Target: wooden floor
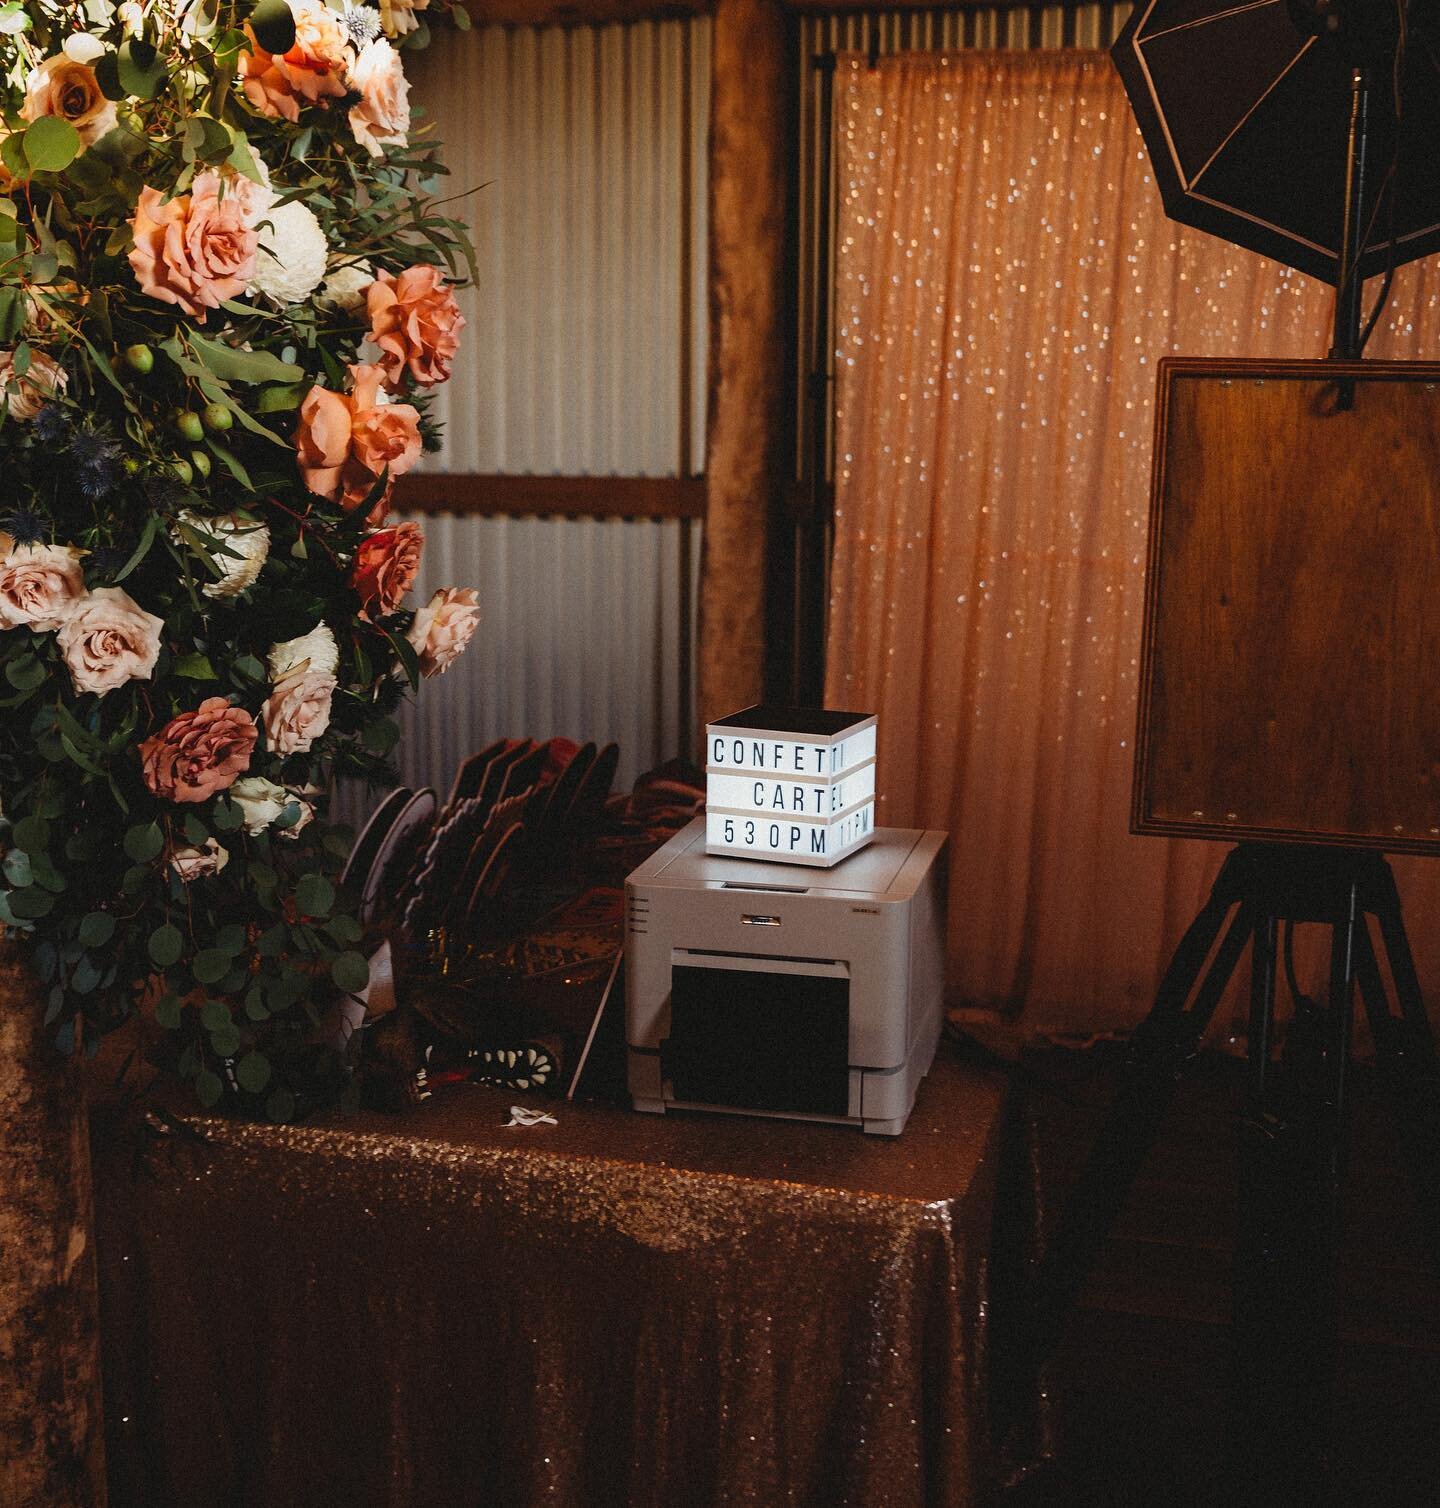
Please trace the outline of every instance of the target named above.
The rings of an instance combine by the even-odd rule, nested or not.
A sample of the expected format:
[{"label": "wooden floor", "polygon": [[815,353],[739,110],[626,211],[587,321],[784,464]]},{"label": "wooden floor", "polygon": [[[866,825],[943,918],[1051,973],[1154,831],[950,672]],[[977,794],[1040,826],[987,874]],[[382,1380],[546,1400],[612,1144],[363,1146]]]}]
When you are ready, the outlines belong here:
[{"label": "wooden floor", "polygon": [[[1216,1054],[1198,1061],[1083,1297],[1051,1379],[1057,1449],[1053,1468],[1010,1495],[1014,1505],[1139,1505],[1162,1508],[1255,1501],[1227,1469],[1226,1375],[1240,1063]],[[1440,1505],[1440,1282],[1422,1262],[1417,1216],[1395,1147],[1392,1120],[1373,1071],[1362,1067],[1355,1072],[1355,1113],[1342,1293],[1343,1346],[1330,1502],[1345,1505]],[[1085,1158],[1112,1081],[1116,1052],[1102,1048],[1081,1055],[1049,1051],[1026,1059],[1042,1075],[1071,1084],[1076,1106],[1043,1095],[1036,1098],[1042,1185],[1052,1209]]]}]

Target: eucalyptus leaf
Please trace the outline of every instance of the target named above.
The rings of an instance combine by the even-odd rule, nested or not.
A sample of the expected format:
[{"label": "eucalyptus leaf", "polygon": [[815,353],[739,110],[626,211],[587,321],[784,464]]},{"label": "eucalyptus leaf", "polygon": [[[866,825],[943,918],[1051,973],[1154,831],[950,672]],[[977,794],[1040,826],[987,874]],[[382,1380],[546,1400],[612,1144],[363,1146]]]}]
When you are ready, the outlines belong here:
[{"label": "eucalyptus leaf", "polygon": [[164,843],[164,833],[157,822],[133,826],[127,830],[123,842],[124,853],[138,864],[145,864],[157,857]]},{"label": "eucalyptus leaf", "polygon": [[26,126],[23,139],[25,157],[33,171],[61,172],[78,156],[82,144],[79,133],[69,121],[54,115],[43,115]]},{"label": "eucalyptus leaf", "polygon": [[165,968],[175,964],[181,956],[184,946],[184,939],[179,929],[172,924],[167,923],[156,929],[149,938],[147,946],[150,958],[158,967]]}]

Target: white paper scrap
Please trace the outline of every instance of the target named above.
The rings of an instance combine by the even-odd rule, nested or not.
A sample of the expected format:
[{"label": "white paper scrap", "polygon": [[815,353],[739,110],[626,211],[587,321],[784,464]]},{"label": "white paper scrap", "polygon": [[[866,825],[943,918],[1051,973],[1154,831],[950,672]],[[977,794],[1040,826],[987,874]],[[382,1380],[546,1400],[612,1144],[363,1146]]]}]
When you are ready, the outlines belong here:
[{"label": "white paper scrap", "polygon": [[511,1119],[505,1123],[505,1127],[529,1127],[541,1124],[558,1125],[556,1118],[547,1112],[534,1110],[518,1105],[512,1105],[510,1109]]}]

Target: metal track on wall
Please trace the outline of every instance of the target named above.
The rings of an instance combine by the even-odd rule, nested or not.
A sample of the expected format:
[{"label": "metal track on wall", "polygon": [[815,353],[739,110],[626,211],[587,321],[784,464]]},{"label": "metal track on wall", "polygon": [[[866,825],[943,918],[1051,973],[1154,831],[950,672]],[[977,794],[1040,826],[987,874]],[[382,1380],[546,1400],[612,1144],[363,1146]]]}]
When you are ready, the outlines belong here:
[{"label": "metal track on wall", "polygon": [[1111,46],[1133,7],[1123,2],[1074,6],[986,7],[949,11],[848,12],[800,18],[798,101],[799,161],[796,418],[796,566],[793,682],[800,700],[819,700],[822,691],[832,529],[834,336],[833,310],[835,196],[830,63],[837,53],[860,53],[875,59],[905,52],[947,52],[965,50],[1099,49]]}]

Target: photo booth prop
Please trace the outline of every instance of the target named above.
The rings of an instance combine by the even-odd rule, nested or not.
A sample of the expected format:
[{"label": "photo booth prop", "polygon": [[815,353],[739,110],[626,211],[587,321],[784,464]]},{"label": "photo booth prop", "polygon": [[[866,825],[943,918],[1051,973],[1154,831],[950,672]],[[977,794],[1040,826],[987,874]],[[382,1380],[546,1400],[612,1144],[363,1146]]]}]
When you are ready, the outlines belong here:
[{"label": "photo booth prop", "polygon": [[708,725],[706,851],[816,867],[830,867],[867,844],[875,835],[875,783],[876,717],[867,714],[757,705]]},{"label": "photo booth prop", "polygon": [[1440,364],[1318,361],[1267,362],[1169,358],[1160,366],[1132,824],[1137,833],[1342,844],[1397,851],[1440,853],[1440,698],[1435,691],[1440,639]]}]

